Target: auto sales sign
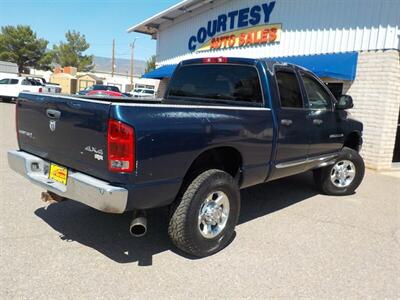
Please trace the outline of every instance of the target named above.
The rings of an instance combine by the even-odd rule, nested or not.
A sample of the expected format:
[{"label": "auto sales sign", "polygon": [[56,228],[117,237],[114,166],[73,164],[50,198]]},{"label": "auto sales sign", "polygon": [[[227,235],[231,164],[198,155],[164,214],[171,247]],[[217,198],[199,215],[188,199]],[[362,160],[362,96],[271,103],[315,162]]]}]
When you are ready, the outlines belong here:
[{"label": "auto sales sign", "polygon": [[219,15],[216,19],[208,21],[206,26],[199,28],[196,35],[191,36],[188,42],[188,47],[190,51],[202,51],[227,48],[242,47],[253,45],[264,44],[279,42],[282,28],[281,24],[269,24],[271,14],[275,6],[275,0],[257,5]]}]

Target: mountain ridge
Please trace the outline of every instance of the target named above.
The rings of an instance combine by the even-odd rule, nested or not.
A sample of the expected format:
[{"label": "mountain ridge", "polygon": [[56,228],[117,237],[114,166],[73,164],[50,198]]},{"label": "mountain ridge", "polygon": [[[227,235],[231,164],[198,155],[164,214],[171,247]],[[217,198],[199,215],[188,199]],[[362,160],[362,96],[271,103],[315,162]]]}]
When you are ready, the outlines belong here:
[{"label": "mountain ridge", "polygon": [[[112,59],[107,57],[95,56],[93,60],[95,66],[94,69],[95,72],[102,72],[111,73]],[[130,74],[130,59],[116,58],[115,61],[115,73],[120,74]],[[142,60],[134,60],[134,75],[139,76],[143,75],[145,72],[146,62]]]}]

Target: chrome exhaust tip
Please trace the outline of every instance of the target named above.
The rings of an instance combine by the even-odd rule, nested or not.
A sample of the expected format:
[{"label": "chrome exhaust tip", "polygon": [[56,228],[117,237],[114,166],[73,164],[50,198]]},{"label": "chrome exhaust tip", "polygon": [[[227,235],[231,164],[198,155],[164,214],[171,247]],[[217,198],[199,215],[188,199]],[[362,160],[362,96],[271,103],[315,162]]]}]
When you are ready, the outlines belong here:
[{"label": "chrome exhaust tip", "polygon": [[144,213],[145,212],[134,212],[134,217],[130,224],[129,229],[129,231],[132,236],[137,238],[142,237],[147,234],[147,219]]}]

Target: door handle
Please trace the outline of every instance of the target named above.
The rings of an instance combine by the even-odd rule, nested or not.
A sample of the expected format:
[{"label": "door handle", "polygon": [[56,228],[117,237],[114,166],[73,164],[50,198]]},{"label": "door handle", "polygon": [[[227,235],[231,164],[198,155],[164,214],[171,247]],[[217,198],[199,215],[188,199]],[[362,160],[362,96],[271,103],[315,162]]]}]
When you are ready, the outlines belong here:
[{"label": "door handle", "polygon": [[282,125],[287,126],[288,126],[288,127],[292,125],[293,121],[289,119],[282,119],[281,122]]},{"label": "door handle", "polygon": [[314,119],[313,122],[313,124],[317,125],[321,125],[323,122],[323,120],[319,119]]},{"label": "door handle", "polygon": [[61,112],[57,110],[51,109],[47,109],[46,112],[46,114],[49,118],[54,119],[59,119],[61,115]]}]

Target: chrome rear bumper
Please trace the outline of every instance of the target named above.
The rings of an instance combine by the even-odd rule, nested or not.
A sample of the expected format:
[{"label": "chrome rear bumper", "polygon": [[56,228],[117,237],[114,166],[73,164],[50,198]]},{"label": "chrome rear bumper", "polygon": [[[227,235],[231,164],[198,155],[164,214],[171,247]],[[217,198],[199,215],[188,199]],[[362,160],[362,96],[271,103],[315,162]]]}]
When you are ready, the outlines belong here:
[{"label": "chrome rear bumper", "polygon": [[35,184],[60,196],[80,202],[101,211],[111,213],[123,213],[126,207],[128,198],[128,191],[121,187],[113,186],[106,182],[79,172],[74,172],[69,169],[67,185],[64,185],[48,178],[48,172],[50,163],[38,157],[22,151],[13,150],[8,152],[8,163],[11,169],[28,179]]}]

